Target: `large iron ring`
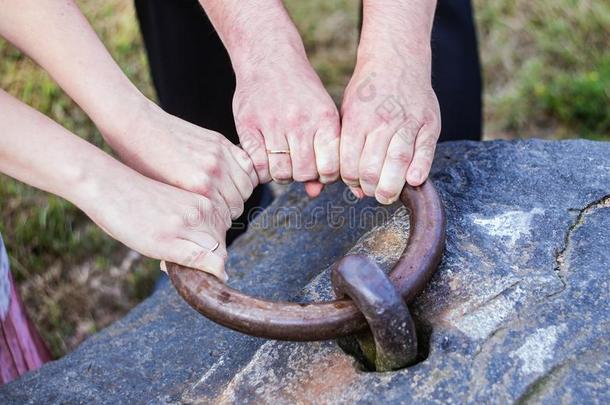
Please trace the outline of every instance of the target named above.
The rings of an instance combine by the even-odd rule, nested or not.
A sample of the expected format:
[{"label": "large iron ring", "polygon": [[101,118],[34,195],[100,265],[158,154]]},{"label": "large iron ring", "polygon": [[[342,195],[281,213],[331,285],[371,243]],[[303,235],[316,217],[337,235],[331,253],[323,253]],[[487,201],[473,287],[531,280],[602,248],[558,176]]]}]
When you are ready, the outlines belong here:
[{"label": "large iron ring", "polygon": [[[211,320],[227,327],[250,335],[272,339],[302,341],[328,340],[351,335],[366,329],[368,326],[364,316],[350,299],[346,298],[328,302],[303,304],[287,302],[275,302],[250,296],[231,288],[209,274],[168,262],[167,268],[171,281],[179,293],[192,307]],[[440,262],[445,241],[445,219],[441,201],[431,181],[428,181],[419,187],[405,186],[401,194],[401,201],[409,208],[410,230],[408,241],[402,255],[390,273],[389,278],[406,303],[410,303],[423,289]]]}]

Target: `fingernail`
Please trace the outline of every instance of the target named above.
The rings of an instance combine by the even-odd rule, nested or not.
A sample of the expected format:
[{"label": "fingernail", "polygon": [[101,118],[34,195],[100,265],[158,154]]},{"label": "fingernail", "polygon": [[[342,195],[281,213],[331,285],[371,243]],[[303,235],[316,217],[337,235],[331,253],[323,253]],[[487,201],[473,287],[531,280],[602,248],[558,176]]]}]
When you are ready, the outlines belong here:
[{"label": "fingernail", "polygon": [[167,268],[166,262],[165,261],[161,261],[160,264],[160,270],[166,273],[168,273]]},{"label": "fingernail", "polygon": [[382,204],[387,205],[391,204],[391,201],[393,200],[380,196],[377,197],[378,202]]},{"label": "fingernail", "polygon": [[358,189],[351,189],[352,193],[359,199],[360,199],[364,198],[364,194],[362,190]]},{"label": "fingernail", "polygon": [[417,182],[421,181],[421,178],[422,174],[420,169],[414,169],[412,172],[412,176],[413,180],[417,181]]}]

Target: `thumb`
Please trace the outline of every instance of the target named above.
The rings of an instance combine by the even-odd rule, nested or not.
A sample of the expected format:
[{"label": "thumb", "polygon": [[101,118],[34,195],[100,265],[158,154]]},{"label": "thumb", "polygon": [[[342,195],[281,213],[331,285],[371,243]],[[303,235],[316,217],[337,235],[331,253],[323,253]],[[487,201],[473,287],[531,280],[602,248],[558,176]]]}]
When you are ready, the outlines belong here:
[{"label": "thumb", "polygon": [[350,186],[349,187],[349,188],[353,195],[360,199],[364,198],[365,194],[364,193],[360,187]]},{"label": "thumb", "polygon": [[213,247],[209,248],[203,247],[192,241],[182,239],[175,242],[172,247],[172,257],[168,259],[175,263],[179,264],[183,266],[199,270],[213,275],[223,282],[228,281],[228,276],[225,271],[226,251],[218,246],[218,250],[212,251]]},{"label": "thumb", "polygon": [[306,192],[310,198],[315,198],[319,196],[324,187],[324,184],[323,184],[318,181],[309,181],[305,183],[305,188]]}]

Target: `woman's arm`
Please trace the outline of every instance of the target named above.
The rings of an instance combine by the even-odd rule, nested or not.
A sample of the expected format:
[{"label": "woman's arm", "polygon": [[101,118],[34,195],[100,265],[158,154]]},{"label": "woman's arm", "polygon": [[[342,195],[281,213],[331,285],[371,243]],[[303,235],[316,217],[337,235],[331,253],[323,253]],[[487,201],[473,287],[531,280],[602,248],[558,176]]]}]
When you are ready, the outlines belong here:
[{"label": "woman's arm", "polygon": [[127,78],[109,54],[73,0],[0,0],[0,34],[31,57],[58,82],[61,86],[93,120],[104,134],[114,134],[121,133],[124,125],[134,119],[146,100],[137,88]]},{"label": "woman's arm", "polygon": [[106,140],[126,164],[147,176],[182,189],[200,194],[226,206],[235,219],[243,210],[243,201],[249,197],[258,180],[251,161],[245,152],[233,145],[220,134],[198,127],[166,113],[149,100],[132,84],[112,58],[74,2],[70,0],[0,0],[0,34],[36,60],[83,109],[97,125]]},{"label": "woman's arm", "polygon": [[[225,233],[230,225],[230,215],[208,199],[149,179],[130,169],[95,147],[69,132],[61,126],[0,90],[0,171],[33,186],[65,198],[79,207],[110,235],[143,254],[153,258],[175,262],[212,273],[222,279],[227,278],[224,272],[225,248]],[[214,253],[210,252],[218,241],[219,247]]]}]

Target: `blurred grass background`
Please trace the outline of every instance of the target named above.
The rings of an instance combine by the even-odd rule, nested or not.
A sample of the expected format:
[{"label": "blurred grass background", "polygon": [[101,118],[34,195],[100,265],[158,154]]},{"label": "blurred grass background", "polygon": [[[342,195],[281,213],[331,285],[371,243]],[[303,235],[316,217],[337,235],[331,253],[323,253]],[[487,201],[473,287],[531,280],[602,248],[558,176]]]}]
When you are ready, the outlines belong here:
[{"label": "blurred grass background", "polygon": [[[494,1],[474,0],[484,74],[485,139],[511,139],[523,137],[610,139],[610,2],[589,0],[498,0]],[[150,293],[158,272],[156,263],[142,258],[107,237],[73,206],[63,200],[38,191],[0,175],[0,230],[8,247],[12,267],[30,314],[57,357],[70,351],[89,335],[120,317]],[[358,0],[284,0],[301,31],[310,58],[335,100],[339,100],[353,68],[357,36]],[[23,54],[0,38],[0,86],[77,134],[103,148],[102,138],[91,122],[48,76]],[[128,75],[144,93],[154,98],[144,51],[131,0],[77,0],[79,4],[114,57]]]}]

